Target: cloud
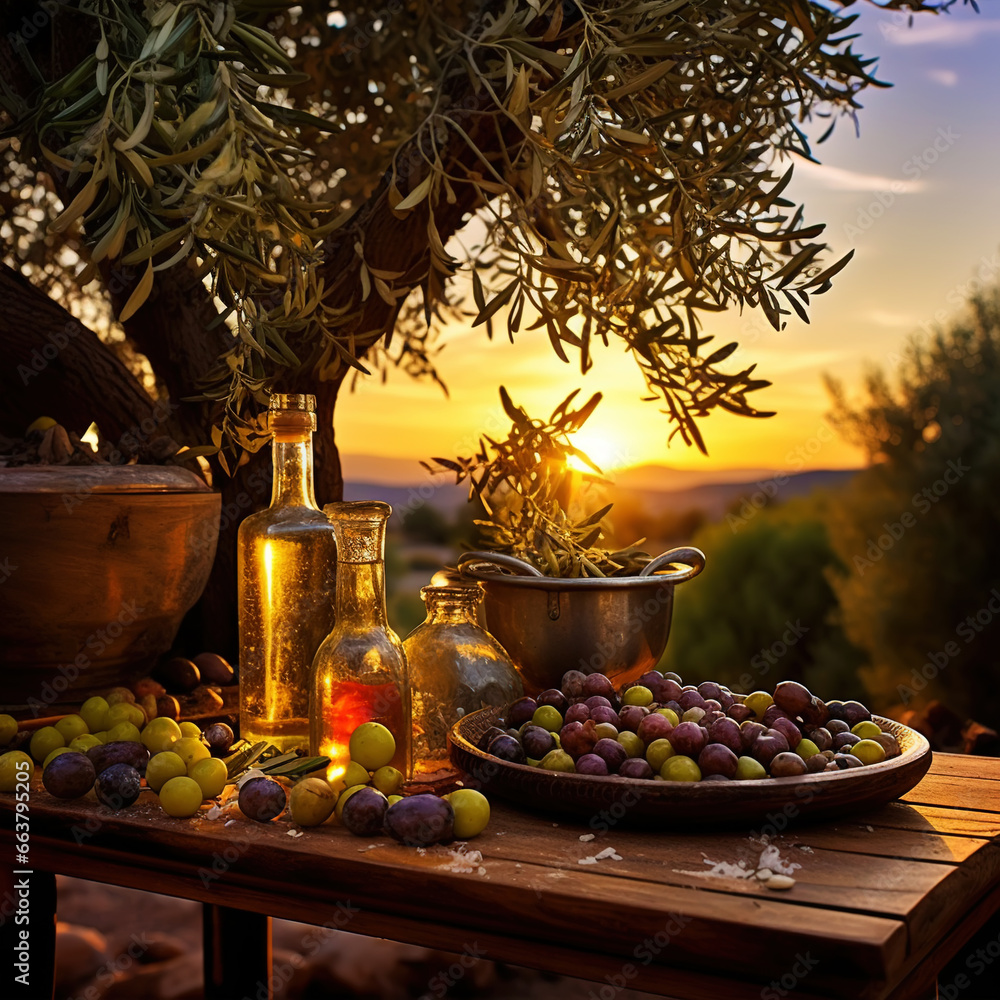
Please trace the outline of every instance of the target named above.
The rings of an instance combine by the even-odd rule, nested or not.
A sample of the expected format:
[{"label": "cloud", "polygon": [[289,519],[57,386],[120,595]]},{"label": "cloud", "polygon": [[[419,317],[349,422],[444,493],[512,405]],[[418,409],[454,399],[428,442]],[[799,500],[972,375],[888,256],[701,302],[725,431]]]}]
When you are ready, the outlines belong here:
[{"label": "cloud", "polygon": [[843,191],[860,191],[871,192],[891,190],[895,194],[908,194],[920,192],[926,187],[922,180],[905,180],[873,174],[862,173],[828,165],[816,164],[799,158],[796,162],[796,172],[810,177],[829,189]]},{"label": "cloud", "polygon": [[955,71],[947,69],[929,69],[926,74],[929,79],[946,87],[953,87],[957,84],[959,77]]},{"label": "cloud", "polygon": [[944,15],[916,20],[911,28],[907,26],[908,15],[901,15],[897,18],[881,21],[879,25],[881,35],[892,44],[902,46],[929,45],[959,46],[971,44],[988,35],[1000,33],[1000,20],[983,18],[978,16],[967,20],[960,20]]},{"label": "cloud", "polygon": [[866,318],[879,326],[891,328],[908,328],[915,327],[917,324],[913,316],[905,314],[878,309],[869,312]]}]

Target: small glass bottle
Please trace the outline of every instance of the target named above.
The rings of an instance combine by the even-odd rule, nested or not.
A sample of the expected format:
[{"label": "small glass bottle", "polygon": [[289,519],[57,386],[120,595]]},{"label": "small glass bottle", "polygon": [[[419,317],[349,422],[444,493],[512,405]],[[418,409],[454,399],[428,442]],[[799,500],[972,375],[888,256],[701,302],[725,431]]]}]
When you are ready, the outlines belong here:
[{"label": "small glass bottle", "polygon": [[315,651],[333,626],[336,554],[334,530],[316,502],[314,493],[312,437],[316,424],[314,395],[273,394],[270,401],[268,418],[272,439],[273,484],[270,508],[246,517],[238,531],[238,589],[240,660],[240,736],[251,742],[266,740],[284,751],[308,745],[308,678]]},{"label": "small glass bottle", "polygon": [[427,609],[426,620],[409,634],[403,643],[407,657],[413,705],[413,778],[455,770],[449,759],[447,733],[455,722],[464,715],[488,706],[503,706],[523,696],[522,682],[506,653],[493,637],[477,624],[477,610],[483,598],[482,587],[465,585],[426,586],[420,592]]},{"label": "small glass bottle", "polygon": [[384,580],[384,549],[386,522],[392,510],[388,504],[375,501],[330,503],[323,508],[333,527],[337,539],[336,620],[334,627],[315,655],[310,684],[310,752],[332,758],[327,774],[334,775],[349,762],[349,739],[356,726],[375,720],[388,728],[396,740],[396,754],[390,763],[407,776],[410,766],[410,697],[405,656],[400,639],[387,625]]}]

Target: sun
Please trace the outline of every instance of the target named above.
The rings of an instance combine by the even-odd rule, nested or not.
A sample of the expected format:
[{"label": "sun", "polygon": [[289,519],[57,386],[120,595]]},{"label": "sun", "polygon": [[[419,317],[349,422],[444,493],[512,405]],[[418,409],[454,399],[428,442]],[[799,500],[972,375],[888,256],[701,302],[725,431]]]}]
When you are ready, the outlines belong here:
[{"label": "sun", "polygon": [[[621,468],[631,463],[630,451],[617,439],[601,432],[584,429],[573,435],[570,441],[574,446],[585,453],[604,473]],[[570,468],[578,471],[591,473],[594,471],[577,457],[571,457],[567,463]]]}]

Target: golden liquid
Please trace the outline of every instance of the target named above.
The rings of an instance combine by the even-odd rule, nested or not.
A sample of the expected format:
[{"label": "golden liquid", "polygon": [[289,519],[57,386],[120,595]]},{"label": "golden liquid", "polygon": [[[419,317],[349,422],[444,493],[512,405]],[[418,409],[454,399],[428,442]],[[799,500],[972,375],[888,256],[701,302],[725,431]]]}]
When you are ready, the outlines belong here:
[{"label": "golden liquid", "polygon": [[266,740],[283,750],[309,746],[309,674],[315,652],[333,628],[336,555],[334,532],[322,512],[300,507],[270,508],[247,518],[240,527],[238,553],[240,628],[240,735],[251,742]]}]

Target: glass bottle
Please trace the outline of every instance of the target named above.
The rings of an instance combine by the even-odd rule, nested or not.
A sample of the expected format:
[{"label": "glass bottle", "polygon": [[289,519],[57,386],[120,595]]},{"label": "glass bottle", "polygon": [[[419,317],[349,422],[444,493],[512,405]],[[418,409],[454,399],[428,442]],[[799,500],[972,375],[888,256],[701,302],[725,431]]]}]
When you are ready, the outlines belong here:
[{"label": "glass bottle", "polygon": [[413,776],[419,778],[441,771],[455,771],[449,757],[447,734],[453,724],[464,715],[487,706],[503,706],[524,695],[522,682],[506,653],[497,641],[477,623],[477,610],[483,598],[482,587],[466,585],[425,586],[420,592],[428,610],[425,621],[410,633],[404,641],[413,703]]},{"label": "glass bottle", "polygon": [[327,774],[333,776],[349,762],[349,736],[359,724],[376,720],[387,727],[396,739],[396,754],[390,763],[405,775],[410,771],[410,697],[405,656],[400,638],[387,626],[384,579],[384,549],[386,522],[392,510],[388,504],[375,501],[359,501],[328,504],[323,508],[335,531],[337,543],[336,624],[315,655],[310,684],[310,752],[332,758]]},{"label": "glass bottle", "polygon": [[336,550],[333,528],[317,505],[314,494],[312,437],[316,424],[314,395],[274,394],[270,400],[268,422],[272,437],[273,478],[271,504],[267,509],[249,516],[240,525],[237,544],[240,663],[240,736],[252,742],[266,740],[284,751],[308,745],[308,678],[315,651],[333,626]]}]

